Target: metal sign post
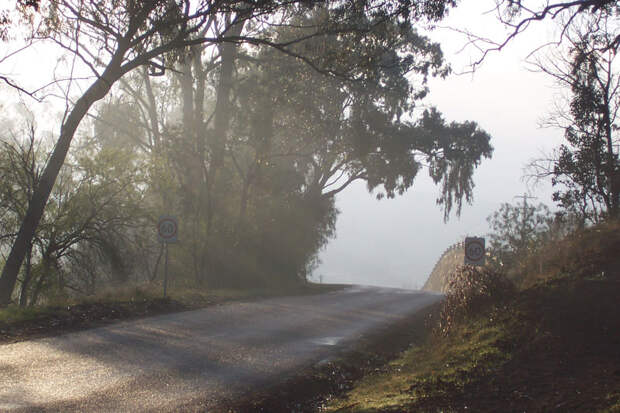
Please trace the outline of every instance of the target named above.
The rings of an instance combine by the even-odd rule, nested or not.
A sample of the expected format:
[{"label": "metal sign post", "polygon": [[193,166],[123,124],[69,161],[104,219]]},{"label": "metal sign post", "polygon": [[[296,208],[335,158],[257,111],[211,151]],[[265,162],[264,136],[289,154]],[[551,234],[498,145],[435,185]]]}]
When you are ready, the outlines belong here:
[{"label": "metal sign post", "polygon": [[164,243],[165,253],[164,273],[163,290],[164,299],[167,295],[168,273],[168,252],[170,243],[174,243],[178,241],[178,222],[176,217],[168,215],[161,216],[158,222],[158,238],[160,242]]},{"label": "metal sign post", "polygon": [[164,272],[163,293],[163,297],[166,298],[167,294],[168,273],[168,243],[164,243],[165,253],[165,259]]},{"label": "metal sign post", "polygon": [[465,244],[464,249],[465,253],[464,264],[466,265],[481,266],[485,264],[485,238],[477,237],[467,237],[465,240]]}]

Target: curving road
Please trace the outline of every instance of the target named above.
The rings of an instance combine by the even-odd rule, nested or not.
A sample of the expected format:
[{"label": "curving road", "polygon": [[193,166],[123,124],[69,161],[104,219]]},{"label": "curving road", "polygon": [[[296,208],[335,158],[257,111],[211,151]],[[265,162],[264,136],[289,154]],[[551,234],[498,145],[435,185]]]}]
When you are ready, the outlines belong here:
[{"label": "curving road", "polygon": [[278,382],[302,367],[319,362],[343,350],[360,335],[409,315],[438,300],[439,295],[414,291],[368,287],[353,287],[340,291],[317,295],[276,298],[244,303],[231,303],[199,310],[172,314],[131,321],[57,337],[4,345],[0,345],[0,411],[117,412],[166,411],[207,409],[218,401],[235,398],[258,385]]}]

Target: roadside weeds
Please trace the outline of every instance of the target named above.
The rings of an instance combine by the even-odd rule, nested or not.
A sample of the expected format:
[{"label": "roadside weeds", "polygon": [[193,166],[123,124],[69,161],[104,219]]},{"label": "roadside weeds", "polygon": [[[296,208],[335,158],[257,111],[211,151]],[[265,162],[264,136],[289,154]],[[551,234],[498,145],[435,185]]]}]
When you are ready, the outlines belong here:
[{"label": "roadside weeds", "polygon": [[613,277],[604,279],[585,279],[565,278],[538,285],[522,292],[504,308],[492,308],[478,316],[464,321],[447,335],[430,335],[422,345],[414,345],[378,372],[365,376],[345,395],[329,403],[324,411],[368,413],[381,412],[594,412],[620,412],[620,315],[617,310],[620,294],[620,279]]}]

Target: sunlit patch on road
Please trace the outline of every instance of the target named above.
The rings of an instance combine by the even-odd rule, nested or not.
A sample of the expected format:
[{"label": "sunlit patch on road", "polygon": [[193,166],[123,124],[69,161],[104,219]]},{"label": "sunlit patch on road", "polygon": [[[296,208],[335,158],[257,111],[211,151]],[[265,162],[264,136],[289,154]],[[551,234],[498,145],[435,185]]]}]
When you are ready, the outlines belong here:
[{"label": "sunlit patch on road", "polygon": [[322,337],[311,341],[315,344],[328,346],[332,346],[336,345],[341,341],[343,337]]}]

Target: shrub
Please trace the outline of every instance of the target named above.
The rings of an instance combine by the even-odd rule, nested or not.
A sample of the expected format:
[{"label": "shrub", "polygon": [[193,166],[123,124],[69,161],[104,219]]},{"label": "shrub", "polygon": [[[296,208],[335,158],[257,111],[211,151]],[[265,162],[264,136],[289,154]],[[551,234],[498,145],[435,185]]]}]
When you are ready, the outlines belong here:
[{"label": "shrub", "polygon": [[529,257],[523,261],[518,269],[520,276],[519,284],[521,288],[527,288],[541,282],[564,277],[575,277],[582,278],[595,276],[616,277],[620,276],[620,257],[618,253],[620,249],[620,221],[610,221],[591,227],[575,231],[562,239],[548,243],[536,254]]},{"label": "shrub", "polygon": [[439,324],[438,328],[442,334],[446,334],[453,328],[455,324],[467,317],[478,315],[492,307],[497,307],[513,296],[515,289],[514,284],[502,274],[492,268],[486,267],[459,266],[450,278],[447,293],[441,311]]}]

